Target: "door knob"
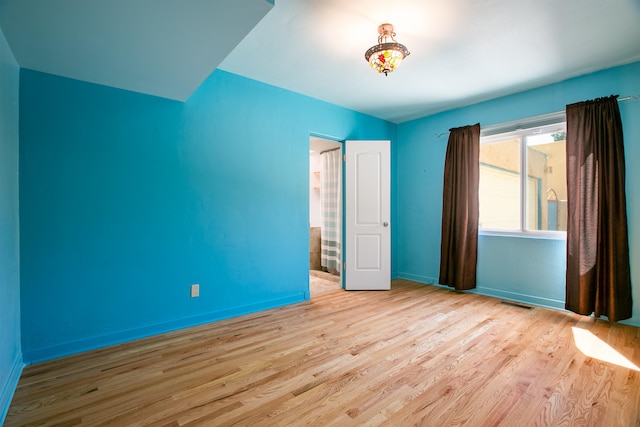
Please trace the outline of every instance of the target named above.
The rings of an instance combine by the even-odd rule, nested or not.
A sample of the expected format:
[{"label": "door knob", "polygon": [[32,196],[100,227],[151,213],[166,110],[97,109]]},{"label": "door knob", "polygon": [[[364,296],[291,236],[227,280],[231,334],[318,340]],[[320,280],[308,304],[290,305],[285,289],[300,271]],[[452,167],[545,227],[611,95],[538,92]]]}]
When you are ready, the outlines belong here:
[{"label": "door knob", "polygon": [[388,227],[389,223],[388,225],[388,222],[384,222],[383,225],[384,227]]}]

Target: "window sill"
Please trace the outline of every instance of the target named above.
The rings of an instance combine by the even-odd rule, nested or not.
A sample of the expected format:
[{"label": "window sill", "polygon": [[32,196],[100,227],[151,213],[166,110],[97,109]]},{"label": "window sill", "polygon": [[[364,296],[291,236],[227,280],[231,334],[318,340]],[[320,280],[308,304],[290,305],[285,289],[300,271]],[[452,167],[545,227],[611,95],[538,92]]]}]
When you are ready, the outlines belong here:
[{"label": "window sill", "polygon": [[526,238],[531,239],[558,240],[566,240],[566,232],[562,231],[516,231],[496,230],[482,229],[477,233],[481,236],[504,237]]}]

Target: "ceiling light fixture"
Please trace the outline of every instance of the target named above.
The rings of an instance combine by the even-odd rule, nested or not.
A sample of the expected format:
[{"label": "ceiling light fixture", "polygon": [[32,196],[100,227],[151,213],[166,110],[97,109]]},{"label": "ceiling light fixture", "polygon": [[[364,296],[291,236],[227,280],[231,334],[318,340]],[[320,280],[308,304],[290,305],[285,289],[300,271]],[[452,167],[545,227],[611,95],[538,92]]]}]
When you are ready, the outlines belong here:
[{"label": "ceiling light fixture", "polygon": [[393,25],[389,23],[385,23],[378,27],[378,44],[373,46],[366,51],[365,55],[365,59],[370,65],[373,70],[379,73],[384,73],[386,75],[390,72],[394,71],[400,64],[404,58],[411,54],[404,45],[396,42],[395,38],[396,34]]}]

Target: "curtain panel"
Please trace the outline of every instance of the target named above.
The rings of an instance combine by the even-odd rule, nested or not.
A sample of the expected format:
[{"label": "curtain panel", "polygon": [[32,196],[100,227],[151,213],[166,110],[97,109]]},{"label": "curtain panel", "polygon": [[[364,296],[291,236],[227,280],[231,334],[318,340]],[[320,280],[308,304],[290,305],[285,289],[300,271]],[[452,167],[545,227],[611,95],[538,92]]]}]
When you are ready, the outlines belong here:
[{"label": "curtain panel", "polygon": [[340,239],[342,226],[341,221],[342,216],[341,205],[342,196],[341,192],[342,160],[341,149],[337,149],[330,151],[321,153],[321,190],[320,194],[321,212],[321,266],[334,273],[340,273],[341,253],[341,241]]},{"label": "curtain panel", "polygon": [[479,210],[479,198],[478,194],[479,178],[479,152],[480,124],[451,129],[447,146],[444,171],[441,251],[439,283],[453,287],[458,290],[468,290],[476,287],[476,274]]},{"label": "curtain panel", "polygon": [[599,316],[604,315],[614,322],[632,317],[632,303],[625,188],[625,164],[622,125],[616,96],[604,98],[567,105],[567,180],[568,202],[566,294],[565,308],[578,314]]}]

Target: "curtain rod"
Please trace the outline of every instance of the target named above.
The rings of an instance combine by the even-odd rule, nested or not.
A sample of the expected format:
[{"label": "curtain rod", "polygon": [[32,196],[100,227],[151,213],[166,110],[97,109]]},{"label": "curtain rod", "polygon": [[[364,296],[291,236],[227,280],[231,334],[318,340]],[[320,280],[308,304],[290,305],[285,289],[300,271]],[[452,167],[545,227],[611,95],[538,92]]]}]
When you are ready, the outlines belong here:
[{"label": "curtain rod", "polygon": [[334,151],[341,150],[342,147],[336,147],[338,148],[334,148],[326,150],[325,150],[319,153],[320,154],[322,154]]},{"label": "curtain rod", "polygon": [[[631,96],[627,96],[620,98],[616,100],[619,102],[630,100],[640,100],[640,95],[629,95]],[[447,132],[443,132],[434,134],[435,138],[439,138],[450,133],[449,131],[445,131]],[[564,111],[557,111],[559,112],[549,113],[552,114],[559,114],[563,112]]]}]

